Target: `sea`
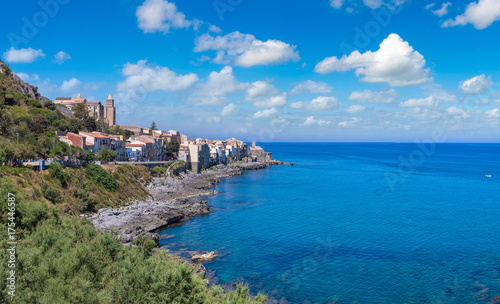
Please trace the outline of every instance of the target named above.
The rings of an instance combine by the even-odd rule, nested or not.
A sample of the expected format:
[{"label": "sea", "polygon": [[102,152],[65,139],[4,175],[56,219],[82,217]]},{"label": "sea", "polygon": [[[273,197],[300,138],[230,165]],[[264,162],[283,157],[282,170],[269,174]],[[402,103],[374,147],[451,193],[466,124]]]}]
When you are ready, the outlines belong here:
[{"label": "sea", "polygon": [[252,293],[262,292],[279,301],[284,298],[289,303],[351,303],[368,304],[391,303],[493,303],[500,294],[500,144],[337,143],[260,143],[262,147],[277,159],[295,163],[246,172],[242,175],[224,179],[213,188],[219,193],[207,198],[212,213],[194,218],[160,232],[174,237],[161,240],[161,245],[172,250],[193,250],[216,251],[222,255],[204,265],[217,276],[219,284],[242,281],[249,285]]}]

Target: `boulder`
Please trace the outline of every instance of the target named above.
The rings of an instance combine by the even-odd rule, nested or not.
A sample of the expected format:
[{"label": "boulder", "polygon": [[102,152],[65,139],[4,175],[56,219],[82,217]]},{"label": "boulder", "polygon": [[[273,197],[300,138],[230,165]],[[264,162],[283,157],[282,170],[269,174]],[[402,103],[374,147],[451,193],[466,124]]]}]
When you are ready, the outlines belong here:
[{"label": "boulder", "polygon": [[214,251],[213,251],[202,254],[194,254],[191,259],[194,262],[199,262],[208,261],[214,259],[217,255],[218,254]]}]

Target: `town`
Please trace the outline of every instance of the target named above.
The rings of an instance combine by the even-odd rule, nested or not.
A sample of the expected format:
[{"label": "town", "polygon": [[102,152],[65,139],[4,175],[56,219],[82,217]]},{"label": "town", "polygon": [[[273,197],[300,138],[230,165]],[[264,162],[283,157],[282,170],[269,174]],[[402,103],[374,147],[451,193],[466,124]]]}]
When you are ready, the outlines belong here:
[{"label": "town", "polygon": [[[121,129],[127,131],[130,136],[108,134],[96,131],[75,133],[69,132],[55,132],[59,140],[71,146],[75,146],[91,152],[97,156],[102,149],[107,149],[116,153],[116,157],[111,161],[120,163],[126,162],[149,165],[161,164],[174,159],[185,162],[186,169],[198,173],[203,170],[219,164],[228,164],[239,161],[250,162],[267,162],[272,161],[272,153],[266,152],[253,142],[251,146],[235,138],[223,140],[216,139],[212,140],[199,138],[192,139],[176,130],[158,130],[154,121],[149,128],[135,125],[117,125]],[[89,114],[97,119],[103,119],[111,127],[116,125],[116,109],[110,93],[104,105],[99,101],[88,101],[79,94],[77,98],[65,97],[57,97],[54,102],[57,107],[64,115],[72,116],[78,107],[83,107]]]}]

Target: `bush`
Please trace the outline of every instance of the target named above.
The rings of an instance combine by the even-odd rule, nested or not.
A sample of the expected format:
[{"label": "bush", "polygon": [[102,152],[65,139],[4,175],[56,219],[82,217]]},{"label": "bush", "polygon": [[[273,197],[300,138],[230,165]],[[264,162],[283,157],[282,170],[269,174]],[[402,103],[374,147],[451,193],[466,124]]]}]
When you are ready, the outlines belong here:
[{"label": "bush", "polygon": [[49,172],[55,176],[60,182],[63,188],[67,188],[69,180],[69,174],[63,170],[59,162],[52,162],[48,167]]},{"label": "bush", "polygon": [[52,202],[53,203],[57,204],[62,202],[63,200],[63,196],[60,190],[52,186],[45,183],[43,183],[41,187],[42,192],[45,198]]},{"label": "bush", "polygon": [[88,178],[98,185],[105,189],[109,191],[114,191],[118,189],[118,184],[116,180],[105,170],[101,167],[98,165],[92,164],[86,166],[86,174]]}]

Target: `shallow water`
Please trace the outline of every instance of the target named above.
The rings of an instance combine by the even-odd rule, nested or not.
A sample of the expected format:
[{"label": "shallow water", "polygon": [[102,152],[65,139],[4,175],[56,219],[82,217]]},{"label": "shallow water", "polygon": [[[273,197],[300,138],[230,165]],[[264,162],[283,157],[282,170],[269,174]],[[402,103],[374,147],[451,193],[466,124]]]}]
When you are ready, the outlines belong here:
[{"label": "shallow water", "polygon": [[262,144],[266,151],[272,151],[275,159],[294,162],[296,166],[279,166],[245,173],[223,181],[214,188],[222,193],[207,199],[213,210],[211,214],[197,217],[162,232],[176,237],[161,241],[161,246],[171,243],[179,244],[174,249],[196,249],[229,253],[204,265],[215,272],[221,283],[230,282],[242,277],[255,291],[261,290],[277,299],[284,297],[291,303],[315,302],[324,304],[336,299],[338,303],[487,303],[493,296],[500,296],[500,144],[440,144],[428,155],[421,152],[415,144],[303,143]]}]

